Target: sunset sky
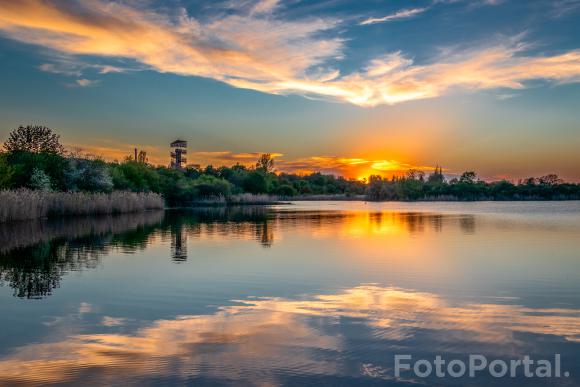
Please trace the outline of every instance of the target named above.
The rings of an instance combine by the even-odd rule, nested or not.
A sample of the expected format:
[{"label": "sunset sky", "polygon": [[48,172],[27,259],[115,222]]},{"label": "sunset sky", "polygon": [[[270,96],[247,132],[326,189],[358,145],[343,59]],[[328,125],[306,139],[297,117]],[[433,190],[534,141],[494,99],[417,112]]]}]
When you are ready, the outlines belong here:
[{"label": "sunset sky", "polygon": [[335,173],[357,178],[374,173],[389,175],[411,168],[430,169],[439,163],[449,175],[475,169],[484,179],[517,178],[556,172],[567,180],[580,180],[580,0],[511,1],[507,0],[368,0],[286,0],[165,1],[147,0],[106,1],[102,0],[0,0],[0,133],[3,140],[17,125],[42,124],[55,129],[69,148],[120,160],[136,146],[147,151],[152,163],[168,164],[168,144],[178,137],[189,141],[189,163],[215,165],[253,162],[262,151],[275,154],[277,170]]}]

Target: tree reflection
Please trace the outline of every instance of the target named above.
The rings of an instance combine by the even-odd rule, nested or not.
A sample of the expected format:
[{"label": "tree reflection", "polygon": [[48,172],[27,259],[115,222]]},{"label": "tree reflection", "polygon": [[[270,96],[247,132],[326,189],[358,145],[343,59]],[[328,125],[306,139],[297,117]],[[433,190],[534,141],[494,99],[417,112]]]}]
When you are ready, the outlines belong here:
[{"label": "tree reflection", "polygon": [[379,237],[389,234],[407,233],[411,235],[428,232],[442,233],[445,228],[459,229],[466,233],[474,233],[476,229],[475,217],[469,215],[457,216],[424,213],[317,211],[272,210],[266,207],[240,206],[241,207],[204,208],[85,218],[65,218],[54,221],[24,222],[0,225],[0,285],[7,284],[13,289],[15,297],[40,298],[50,295],[54,289],[59,287],[62,277],[68,272],[94,268],[99,265],[101,257],[114,250],[129,254],[144,250],[155,240],[168,245],[170,258],[175,263],[182,263],[188,260],[188,244],[200,240],[233,239],[255,241],[267,249],[275,245],[277,236],[291,230],[329,236],[336,232]]},{"label": "tree reflection", "polygon": [[[0,227],[0,242],[2,247],[0,257],[0,285],[8,284],[13,290],[14,296],[31,299],[42,298],[51,294],[53,290],[59,287],[62,278],[67,272],[94,268],[98,265],[101,257],[113,248],[119,248],[124,251],[134,252],[147,246],[146,240],[163,216],[163,212],[148,212],[141,214],[62,219],[55,222],[41,221],[16,223]],[[25,245],[26,240],[30,241],[30,245]],[[10,227],[15,231],[9,232]],[[6,249],[12,245],[12,249]]]}]

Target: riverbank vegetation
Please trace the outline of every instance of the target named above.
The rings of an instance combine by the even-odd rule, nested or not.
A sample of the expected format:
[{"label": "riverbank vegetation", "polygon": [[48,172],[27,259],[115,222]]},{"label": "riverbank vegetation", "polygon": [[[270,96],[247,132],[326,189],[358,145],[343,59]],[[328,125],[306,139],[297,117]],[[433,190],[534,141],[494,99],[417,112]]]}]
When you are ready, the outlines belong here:
[{"label": "riverbank vegetation", "polygon": [[[0,155],[0,189],[4,189],[0,219],[10,219],[67,214],[108,213],[130,211],[159,207],[163,200],[166,206],[172,207],[211,204],[270,204],[278,200],[317,198],[383,200],[551,200],[580,199],[580,185],[563,182],[555,175],[526,179],[515,184],[509,181],[487,182],[480,180],[474,172],[465,172],[457,178],[448,179],[439,167],[427,175],[423,171],[411,170],[404,175],[387,178],[376,175],[362,181],[318,173],[302,175],[274,171],[274,159],[268,154],[262,155],[254,166],[239,165],[215,167],[211,166],[176,169],[148,164],[145,157],[128,157],[123,161],[107,162],[100,158],[67,153],[59,142],[59,136],[44,126],[26,126],[12,131]],[[20,197],[23,201],[19,205],[13,201]]]},{"label": "riverbank vegetation", "polygon": [[134,192],[117,191],[109,193],[58,192],[35,190],[22,188],[15,190],[0,190],[0,222],[35,219],[40,218],[76,215],[115,214],[152,210],[165,208],[162,197],[157,193]]}]

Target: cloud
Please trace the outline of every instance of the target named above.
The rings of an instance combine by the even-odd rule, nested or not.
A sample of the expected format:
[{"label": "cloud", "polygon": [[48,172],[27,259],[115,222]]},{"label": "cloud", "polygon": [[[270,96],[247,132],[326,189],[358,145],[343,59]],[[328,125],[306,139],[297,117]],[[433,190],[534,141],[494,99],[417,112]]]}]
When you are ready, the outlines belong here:
[{"label": "cloud", "polygon": [[[276,1],[253,2],[254,7],[235,7],[216,16],[200,20],[189,16],[184,9],[172,14],[125,3],[107,2],[103,0],[81,1],[65,6],[57,1],[23,0],[16,2],[0,2],[0,31],[10,38],[48,48],[59,54],[77,58],[90,56],[105,59],[127,59],[158,72],[210,78],[238,87],[274,94],[295,94],[367,106],[385,105],[441,96],[457,90],[523,89],[528,81],[542,79],[558,84],[580,81],[580,49],[548,55],[525,55],[521,43],[503,43],[452,51],[450,55],[437,57],[420,64],[401,52],[392,52],[373,59],[357,70],[343,75],[336,66],[344,56],[344,40],[333,34],[341,24],[337,19],[308,17],[301,19],[285,20],[276,16]],[[44,66],[44,71],[57,71],[49,66]],[[113,71],[111,67],[101,69],[103,73]]]},{"label": "cloud", "polygon": [[343,176],[350,178],[366,178],[370,175],[379,175],[388,176],[404,174],[410,169],[414,169],[426,171],[433,171],[435,167],[429,166],[424,166],[393,160],[372,159],[339,157],[333,156],[313,156],[294,160],[277,160],[275,166],[279,171],[303,174],[318,172]]},{"label": "cloud", "polygon": [[101,323],[103,326],[110,327],[116,327],[125,325],[128,319],[124,318],[114,317],[108,316],[104,316]]},{"label": "cloud", "polygon": [[259,0],[252,8],[252,13],[255,14],[261,14],[272,13],[279,5],[279,0]]},{"label": "cloud", "polygon": [[100,64],[88,63],[77,58],[64,55],[52,55],[51,62],[41,64],[38,68],[42,71],[50,73],[81,78],[84,73],[91,71],[100,74],[119,73],[138,70],[138,68],[134,67],[105,64]]},{"label": "cloud", "polygon": [[[389,177],[406,173],[410,169],[414,169],[429,172],[433,171],[435,167],[388,159],[353,157],[329,156],[325,155],[294,158],[287,158],[283,153],[275,152],[243,152],[221,151],[188,151],[188,162],[204,167],[211,164],[215,167],[239,164],[249,167],[255,166],[256,162],[262,153],[269,153],[274,158],[275,170],[279,172],[305,174],[317,172],[332,174],[349,178],[365,178],[372,174]],[[121,160],[133,155],[134,149],[131,145],[101,140],[101,145],[78,146],[69,144],[65,145],[71,152],[80,154],[86,157],[97,157],[109,160]],[[169,161],[169,148],[146,146],[139,146],[139,150],[146,151],[149,162],[155,165],[167,165]]]},{"label": "cloud", "polygon": [[99,81],[97,80],[81,79],[77,79],[75,82],[75,86],[82,87],[88,87],[93,86],[99,83]]},{"label": "cloud", "polygon": [[[82,157],[104,159],[112,161],[114,160],[121,161],[128,157],[133,157],[135,147],[129,144],[119,142],[114,140],[98,139],[91,139],[92,144],[88,145],[68,144],[64,144],[67,150],[74,155],[78,155]],[[155,146],[147,146],[139,145],[137,150],[146,152],[149,162],[158,165],[169,165],[169,146],[166,148]]]},{"label": "cloud", "polygon": [[362,106],[374,106],[384,104],[394,104],[402,102],[436,97],[451,93],[455,90],[481,90],[502,88],[511,89],[524,89],[527,81],[542,79],[560,84],[580,81],[580,50],[575,50],[551,56],[529,56],[521,55],[521,45],[500,45],[458,52],[424,65],[415,65],[413,60],[398,52],[386,56],[382,59],[375,59],[365,70],[345,76],[330,83],[299,82],[285,85],[288,89],[302,90],[306,89],[313,93],[324,95]]},{"label": "cloud", "polygon": [[[445,4],[450,4],[459,2],[462,0],[434,0],[432,4],[426,7],[419,7],[399,10],[391,14],[381,17],[373,17],[366,19],[359,24],[362,25],[370,25],[380,23],[389,22],[402,19],[406,19],[414,17],[425,12],[438,5]],[[495,6],[504,2],[504,0],[470,0],[466,8],[471,9],[487,6]],[[578,1],[576,0],[561,0],[564,1]]]},{"label": "cloud", "polygon": [[576,12],[580,9],[580,0],[554,0],[550,3],[552,7],[552,15],[555,17],[560,17],[567,16]]},{"label": "cloud", "polygon": [[55,74],[60,74],[68,76],[80,77],[83,74],[76,63],[64,62],[57,62],[55,63],[44,63],[39,66],[39,69],[42,71]]},{"label": "cloud", "polygon": [[94,312],[94,308],[90,303],[82,302],[81,303],[79,307],[78,312],[80,315]]},{"label": "cloud", "polygon": [[414,8],[408,9],[400,10],[392,14],[383,17],[375,18],[369,18],[361,22],[360,25],[367,25],[386,22],[402,19],[410,18],[422,13],[428,10],[428,8]]}]

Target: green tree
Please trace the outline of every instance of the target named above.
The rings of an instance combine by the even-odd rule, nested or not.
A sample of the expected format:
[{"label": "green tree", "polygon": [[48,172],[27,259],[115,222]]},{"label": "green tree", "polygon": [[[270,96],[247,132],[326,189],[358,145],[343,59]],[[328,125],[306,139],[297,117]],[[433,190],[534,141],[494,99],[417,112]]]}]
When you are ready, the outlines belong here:
[{"label": "green tree", "polygon": [[93,160],[78,158],[69,158],[69,169],[67,173],[67,188],[70,190],[77,190],[95,192],[110,192],[113,188],[114,184],[108,166],[104,161],[99,159]]},{"label": "green tree", "polygon": [[295,196],[297,193],[296,189],[291,185],[289,184],[283,184],[279,186],[276,189],[275,193],[283,197],[288,197]]},{"label": "green tree", "polygon": [[0,153],[0,189],[5,189],[10,188],[12,184],[12,180],[14,173],[14,169],[8,164],[6,159],[6,155]]},{"label": "green tree", "polygon": [[42,169],[34,168],[33,172],[30,178],[29,184],[30,188],[37,190],[41,190],[45,191],[47,190],[51,190],[51,182],[50,178]]},{"label": "green tree", "polygon": [[120,164],[113,165],[111,173],[115,189],[136,191],[137,192],[145,192],[150,191],[155,192],[159,192],[160,188],[159,183],[159,175],[156,170],[146,164],[128,160]]},{"label": "green tree", "polygon": [[231,194],[232,186],[229,182],[223,179],[212,176],[206,175],[202,175],[197,179],[193,181],[194,186],[197,191],[197,195],[202,198],[216,197],[220,196],[227,197]]},{"label": "green tree", "polygon": [[50,153],[62,155],[64,152],[64,148],[60,143],[60,136],[54,133],[51,128],[35,125],[30,125],[26,126],[20,126],[9,134],[9,138],[4,144],[5,150],[10,153],[20,152],[43,153]]},{"label": "green tree", "polygon": [[53,189],[58,190],[68,190],[66,175],[67,176],[69,165],[68,160],[64,157],[55,153],[45,153],[47,152],[36,153],[25,151],[17,151],[6,155],[6,161],[13,171],[11,180],[13,188],[26,187],[30,187],[30,179],[35,169],[41,170],[50,177]]},{"label": "green tree", "polygon": [[444,181],[444,175],[443,175],[441,167],[437,166],[436,165],[434,172],[428,176],[427,182],[431,185],[439,185],[443,183]]},{"label": "green tree", "polygon": [[255,171],[251,171],[245,178],[243,183],[243,187],[244,191],[255,194],[262,193],[266,193],[268,188],[267,183],[266,177],[262,173]]}]

